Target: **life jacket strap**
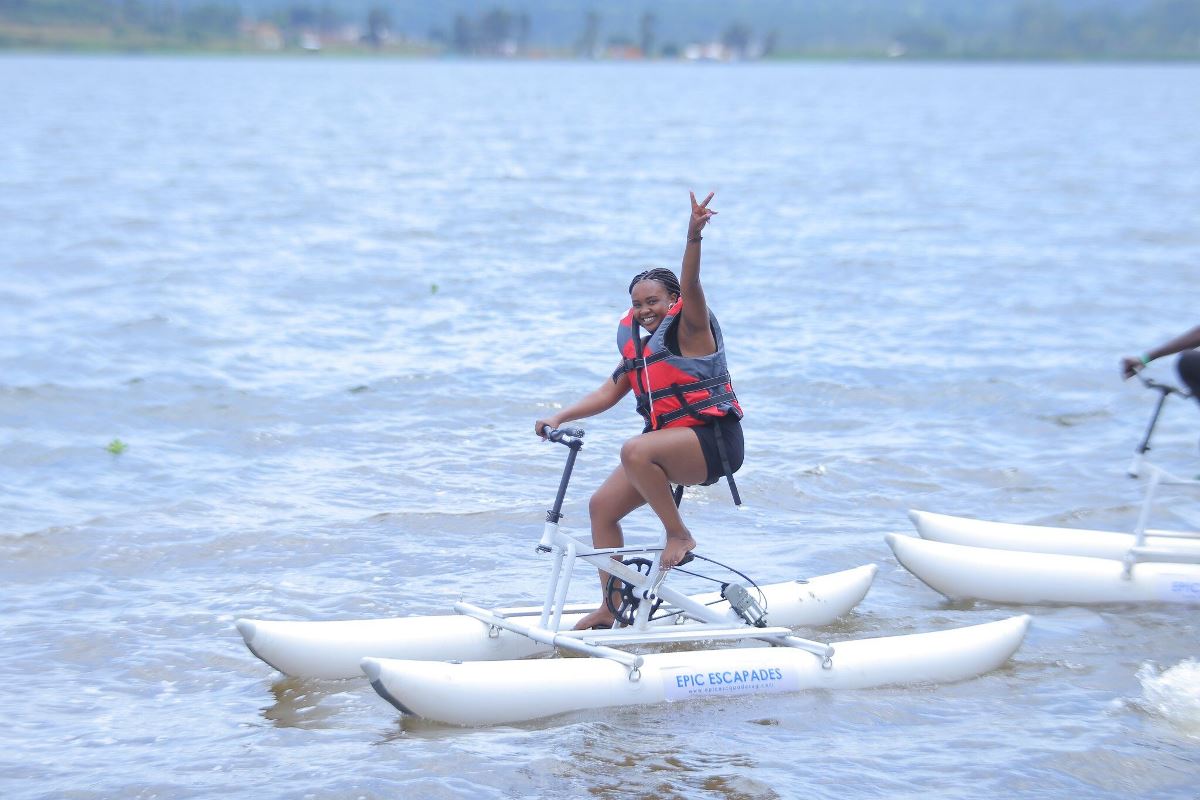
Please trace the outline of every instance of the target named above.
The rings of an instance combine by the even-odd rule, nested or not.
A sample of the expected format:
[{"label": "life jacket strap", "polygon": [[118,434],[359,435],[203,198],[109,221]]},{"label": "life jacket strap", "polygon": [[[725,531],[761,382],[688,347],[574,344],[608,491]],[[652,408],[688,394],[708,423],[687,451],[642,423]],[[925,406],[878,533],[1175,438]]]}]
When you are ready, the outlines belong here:
[{"label": "life jacket strap", "polygon": [[692,416],[700,418],[699,412],[706,409],[728,402],[735,402],[737,398],[733,390],[717,394],[695,403],[686,404],[681,408],[658,416],[657,420],[659,428],[666,427],[673,422],[686,416]]},{"label": "life jacket strap", "polygon": [[742,501],[733,476],[733,472],[728,456],[727,447],[724,432],[719,418],[713,422],[717,430],[716,440],[718,451],[725,477],[729,486],[735,506],[740,506]]},{"label": "life jacket strap", "polygon": [[663,350],[655,353],[642,359],[641,357],[633,358],[625,358],[612,374],[612,379],[615,383],[624,375],[630,372],[634,372],[640,368],[643,363],[648,366],[664,360],[672,355],[667,351]]},{"label": "life jacket strap", "polygon": [[688,405],[683,398],[683,394],[721,387],[731,383],[731,375],[727,372],[714,377],[685,384],[676,384],[651,392],[651,400],[655,401],[670,396],[678,397],[682,405]]}]

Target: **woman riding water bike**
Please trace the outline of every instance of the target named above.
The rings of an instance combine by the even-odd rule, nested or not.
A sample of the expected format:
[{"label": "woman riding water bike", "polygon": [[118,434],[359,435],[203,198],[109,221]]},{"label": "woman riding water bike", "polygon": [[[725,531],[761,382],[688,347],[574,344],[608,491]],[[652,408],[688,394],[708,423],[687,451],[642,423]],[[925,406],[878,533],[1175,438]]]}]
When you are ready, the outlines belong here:
[{"label": "woman riding water bike", "polygon": [[[593,547],[621,547],[624,543],[620,521],[636,508],[649,504],[664,526],[667,541],[659,565],[667,570],[688,560],[696,542],[682,520],[670,485],[707,485],[727,476],[736,502],[740,502],[732,477],[743,461],[742,411],[730,382],[721,330],[707,303],[700,281],[701,231],[716,212],[707,207],[715,194],[711,193],[700,203],[691,192],[691,211],[680,279],[664,267],[636,274],[629,286],[632,307],[619,322],[617,340],[622,359],[611,379],[584,397],[555,414],[535,422],[535,432],[544,438],[546,425],[555,429],[570,421],[590,417],[612,408],[631,390],[646,424],[642,433],[623,443],[620,463],[590,499],[589,510]],[[575,628],[606,627],[614,625],[614,615],[606,601],[581,620]],[[608,575],[600,573],[602,596]]]},{"label": "woman riding water bike", "polygon": [[1200,400],[1200,349],[1200,325],[1148,351],[1140,356],[1127,356],[1121,359],[1121,369],[1123,378],[1127,379],[1139,372],[1154,360],[1179,353],[1181,354],[1176,365],[1178,373],[1188,388],[1192,396]]}]

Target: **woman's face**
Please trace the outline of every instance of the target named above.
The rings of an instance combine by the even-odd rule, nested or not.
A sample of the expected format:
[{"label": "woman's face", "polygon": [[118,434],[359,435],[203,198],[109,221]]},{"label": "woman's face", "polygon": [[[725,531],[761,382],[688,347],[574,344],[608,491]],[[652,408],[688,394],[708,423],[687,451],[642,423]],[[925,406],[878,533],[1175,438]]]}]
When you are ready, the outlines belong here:
[{"label": "woman's face", "polygon": [[671,306],[679,296],[669,292],[663,284],[656,280],[648,279],[639,282],[634,286],[631,295],[634,317],[640,326],[648,332],[653,333],[667,314]]}]

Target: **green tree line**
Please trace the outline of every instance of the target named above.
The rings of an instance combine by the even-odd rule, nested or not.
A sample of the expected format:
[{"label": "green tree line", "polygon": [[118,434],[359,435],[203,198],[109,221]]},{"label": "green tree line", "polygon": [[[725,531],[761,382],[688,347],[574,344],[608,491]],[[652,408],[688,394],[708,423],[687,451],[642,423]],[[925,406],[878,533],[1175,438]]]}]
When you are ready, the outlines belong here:
[{"label": "green tree line", "polygon": [[498,2],[383,0],[0,0],[0,46],[67,46],[87,40],[118,48],[124,43],[198,48],[243,45],[254,25],[273,25],[285,46],[298,44],[301,34],[334,36],[348,45],[381,49],[401,41],[421,43],[421,52],[484,56],[518,56],[532,52],[593,57],[618,50],[668,58],[690,43],[720,42],[732,56],[893,56],[949,58],[1200,58],[1200,0],[801,0],[502,0]]}]

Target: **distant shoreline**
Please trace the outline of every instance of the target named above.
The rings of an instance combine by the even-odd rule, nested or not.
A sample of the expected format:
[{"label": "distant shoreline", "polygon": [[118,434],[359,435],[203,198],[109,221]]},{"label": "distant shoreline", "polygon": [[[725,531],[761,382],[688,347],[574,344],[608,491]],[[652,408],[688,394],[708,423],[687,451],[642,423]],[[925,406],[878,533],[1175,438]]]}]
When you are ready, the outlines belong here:
[{"label": "distant shoreline", "polygon": [[484,3],[467,0],[430,4],[409,0],[168,0],[0,0],[0,52],[220,56],[553,61],[740,63],[744,62],[1091,63],[1200,63],[1200,0],[924,0],[918,4],[881,0],[731,3],[718,0],[659,0],[638,4],[583,4],[549,0],[522,0],[509,9],[506,0]]},{"label": "distant shoreline", "polygon": [[423,49],[385,48],[378,50],[348,47],[327,47],[314,51],[292,48],[270,50],[236,45],[201,47],[178,45],[144,46],[118,46],[110,44],[40,44],[0,45],[0,57],[19,55],[170,57],[224,57],[295,60],[331,59],[342,60],[495,62],[500,63],[560,63],[663,64],[667,63],[726,64],[846,63],[857,62],[907,64],[925,63],[1066,64],[1200,64],[1200,55],[1157,54],[1143,55],[1095,55],[1061,54],[1024,55],[981,53],[945,55],[917,54],[891,55],[886,53],[857,51],[780,53],[753,59],[690,59],[681,57],[625,58],[582,58],[568,52],[546,52],[513,56],[479,55],[428,51]]}]

